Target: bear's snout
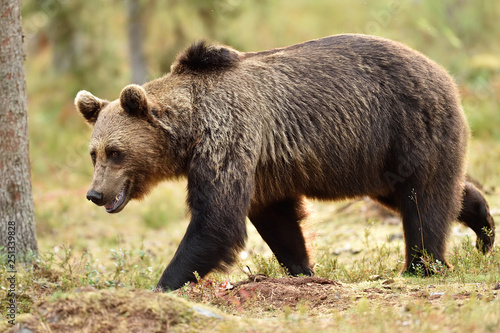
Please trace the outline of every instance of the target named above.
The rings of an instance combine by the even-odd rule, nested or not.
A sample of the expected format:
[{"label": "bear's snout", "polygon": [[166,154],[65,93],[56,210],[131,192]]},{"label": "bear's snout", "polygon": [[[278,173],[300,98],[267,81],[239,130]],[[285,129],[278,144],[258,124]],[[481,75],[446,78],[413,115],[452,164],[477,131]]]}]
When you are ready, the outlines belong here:
[{"label": "bear's snout", "polygon": [[90,201],[91,201],[97,205],[101,206],[104,205],[103,198],[103,193],[100,193],[94,190],[90,189],[87,193],[86,198]]}]

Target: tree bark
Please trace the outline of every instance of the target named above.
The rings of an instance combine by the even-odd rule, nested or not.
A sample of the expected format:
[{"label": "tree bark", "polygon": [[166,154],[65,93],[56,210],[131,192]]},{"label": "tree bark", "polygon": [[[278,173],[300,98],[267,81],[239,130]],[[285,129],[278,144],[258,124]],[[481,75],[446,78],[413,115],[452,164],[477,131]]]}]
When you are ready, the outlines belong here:
[{"label": "tree bark", "polygon": [[129,52],[132,75],[132,82],[138,84],[142,84],[147,81],[147,72],[143,49],[144,27],[142,13],[141,0],[127,0],[128,22]]},{"label": "tree bark", "polygon": [[19,0],[0,0],[0,246],[5,246],[4,250],[10,252],[15,251],[18,260],[24,258],[29,251],[37,252],[37,243],[36,238],[29,158],[29,151],[26,86],[24,69],[23,36]]}]

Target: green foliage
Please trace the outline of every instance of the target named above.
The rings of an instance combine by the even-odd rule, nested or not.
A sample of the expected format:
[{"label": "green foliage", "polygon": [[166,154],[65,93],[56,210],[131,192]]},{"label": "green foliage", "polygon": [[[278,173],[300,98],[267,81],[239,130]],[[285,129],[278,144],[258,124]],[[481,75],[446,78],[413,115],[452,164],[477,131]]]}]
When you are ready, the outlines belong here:
[{"label": "green foliage", "polygon": [[404,258],[399,246],[394,246],[390,243],[385,243],[367,248],[362,258],[354,259],[352,263],[348,265],[340,262],[338,258],[333,257],[328,253],[321,254],[317,260],[319,264],[315,268],[316,275],[337,281],[349,283],[355,283],[364,281],[368,281],[374,276],[381,278],[392,278],[398,275],[403,266]]},{"label": "green foliage", "polygon": [[253,263],[257,270],[255,274],[259,274],[267,276],[273,278],[283,277],[287,275],[287,271],[284,267],[280,265],[275,256],[267,257],[260,255],[255,255],[252,259]]},{"label": "green foliage", "polygon": [[493,283],[500,283],[500,272],[498,263],[500,262],[500,252],[497,244],[488,255],[482,255],[476,248],[469,237],[466,237],[458,246],[454,248],[452,253],[449,259],[454,268],[450,278],[457,279],[457,281],[465,283],[475,281],[483,281]]}]

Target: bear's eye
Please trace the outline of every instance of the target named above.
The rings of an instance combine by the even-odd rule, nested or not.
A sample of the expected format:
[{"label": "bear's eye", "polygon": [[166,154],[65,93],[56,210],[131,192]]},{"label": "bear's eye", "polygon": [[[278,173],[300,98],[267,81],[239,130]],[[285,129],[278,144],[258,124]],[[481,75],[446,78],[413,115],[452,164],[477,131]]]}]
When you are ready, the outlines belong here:
[{"label": "bear's eye", "polygon": [[93,164],[97,163],[96,162],[96,154],[95,152],[91,152],[90,154]]},{"label": "bear's eye", "polygon": [[119,163],[121,162],[123,158],[122,153],[118,150],[110,150],[107,154],[108,159],[109,159],[115,163]]}]

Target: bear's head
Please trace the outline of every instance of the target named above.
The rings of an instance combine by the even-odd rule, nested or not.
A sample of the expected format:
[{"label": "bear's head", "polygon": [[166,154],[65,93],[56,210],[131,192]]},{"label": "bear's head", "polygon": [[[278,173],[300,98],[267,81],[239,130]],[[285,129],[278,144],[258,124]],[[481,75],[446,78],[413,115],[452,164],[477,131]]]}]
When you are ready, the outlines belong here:
[{"label": "bear's head", "polygon": [[169,142],[164,128],[158,125],[157,110],[154,102],[149,99],[147,93],[140,85],[129,85],[123,89],[118,100],[111,102],[97,98],[87,91],[80,91],[76,96],[75,105],[86,121],[94,127],[89,146],[89,151],[94,167],[93,181],[87,195],[87,199],[100,206],[105,206],[107,213],[116,213],[122,210],[130,199],[139,199],[148,193],[150,189],[160,181],[174,175],[174,171],[170,169],[168,163],[169,153],[167,149]]}]

